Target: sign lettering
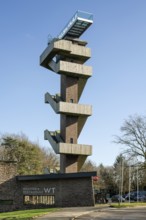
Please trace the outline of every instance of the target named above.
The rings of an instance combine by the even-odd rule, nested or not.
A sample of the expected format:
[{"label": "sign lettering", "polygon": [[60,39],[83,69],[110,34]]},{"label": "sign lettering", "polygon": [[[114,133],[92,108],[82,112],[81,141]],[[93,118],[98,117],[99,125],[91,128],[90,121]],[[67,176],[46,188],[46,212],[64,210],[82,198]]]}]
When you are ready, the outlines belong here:
[{"label": "sign lettering", "polygon": [[55,194],[55,187],[24,187],[23,190],[23,195],[51,195]]}]

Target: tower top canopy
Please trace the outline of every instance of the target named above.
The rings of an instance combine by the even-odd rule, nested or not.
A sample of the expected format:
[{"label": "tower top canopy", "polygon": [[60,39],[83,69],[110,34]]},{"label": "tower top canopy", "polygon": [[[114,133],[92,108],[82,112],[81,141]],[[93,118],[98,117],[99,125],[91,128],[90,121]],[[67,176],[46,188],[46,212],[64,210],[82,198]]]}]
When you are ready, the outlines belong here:
[{"label": "tower top canopy", "polygon": [[79,38],[85,31],[93,22],[93,14],[86,12],[80,11],[78,10],[67,24],[57,37],[58,39],[75,38]]}]

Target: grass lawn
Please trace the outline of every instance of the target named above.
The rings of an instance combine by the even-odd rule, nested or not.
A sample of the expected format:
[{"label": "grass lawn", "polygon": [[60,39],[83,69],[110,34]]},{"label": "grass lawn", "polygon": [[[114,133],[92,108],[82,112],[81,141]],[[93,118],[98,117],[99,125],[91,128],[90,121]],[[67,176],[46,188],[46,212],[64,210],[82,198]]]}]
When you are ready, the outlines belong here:
[{"label": "grass lawn", "polygon": [[1,219],[6,220],[29,220],[34,218],[32,217],[36,217],[49,213],[47,212],[52,212],[58,210],[55,208],[48,208],[46,209],[36,209],[30,210],[18,211],[10,212],[0,213],[0,220],[3,220]]},{"label": "grass lawn", "polygon": [[131,207],[142,206],[146,206],[146,203],[140,202],[135,202],[131,203],[119,203],[121,204],[117,203],[113,203],[109,206],[111,207],[116,208],[122,208]]}]

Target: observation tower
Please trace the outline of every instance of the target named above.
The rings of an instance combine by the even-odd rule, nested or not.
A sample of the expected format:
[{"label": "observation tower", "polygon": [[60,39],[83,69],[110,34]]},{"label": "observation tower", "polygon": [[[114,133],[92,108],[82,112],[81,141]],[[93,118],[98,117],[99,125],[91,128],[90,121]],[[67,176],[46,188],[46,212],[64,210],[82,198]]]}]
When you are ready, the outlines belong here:
[{"label": "observation tower", "polygon": [[60,84],[61,86],[59,94],[51,95],[48,91],[45,95],[45,103],[50,104],[56,114],[60,114],[60,130],[52,131],[44,130],[44,138],[49,141],[56,154],[60,154],[60,173],[74,173],[79,171],[84,163],[87,157],[92,154],[92,145],[80,144],[78,142],[78,138],[88,117],[92,115],[92,106],[85,104],[80,104],[79,101],[87,81],[92,75],[92,67],[84,64],[91,56],[91,52],[90,48],[86,47],[87,42],[80,39],[80,37],[87,29],[93,22],[93,15],[90,13],[79,11],[78,10],[57,37],[50,40],[47,47],[43,52],[40,57],[40,65],[55,73],[57,73],[60,77]]}]

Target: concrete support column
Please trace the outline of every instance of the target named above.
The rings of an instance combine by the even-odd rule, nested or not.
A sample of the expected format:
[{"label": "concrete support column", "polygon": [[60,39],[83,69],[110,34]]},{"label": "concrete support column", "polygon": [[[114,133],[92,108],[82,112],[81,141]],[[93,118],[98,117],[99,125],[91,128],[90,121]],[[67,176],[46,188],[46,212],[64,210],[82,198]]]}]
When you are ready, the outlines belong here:
[{"label": "concrete support column", "polygon": [[79,103],[79,100],[88,78],[92,75],[92,67],[84,65],[87,59],[89,59],[91,55],[90,49],[85,47],[87,43],[81,40],[72,38],[67,40],[55,40],[50,43],[47,48],[40,57],[41,65],[50,70],[60,75],[60,94],[53,96],[46,92],[45,99],[45,103],[49,103],[55,112],[60,114],[60,132],[58,131],[53,132],[45,130],[45,139],[50,142],[55,152],[60,154],[60,171],[63,173],[69,173],[78,172],[81,168],[87,156],[91,155],[92,147],[88,145],[82,144],[78,144],[78,138],[85,123],[88,116],[92,115],[92,107],[88,105],[83,105]]},{"label": "concrete support column", "polygon": [[78,155],[69,155],[61,154],[60,157],[60,172],[63,173],[73,173],[78,171]]},{"label": "concrete support column", "polygon": [[63,101],[68,102],[74,103],[78,103],[78,83],[79,79],[77,77],[73,77],[67,76],[62,74],[61,77],[61,97]]}]

